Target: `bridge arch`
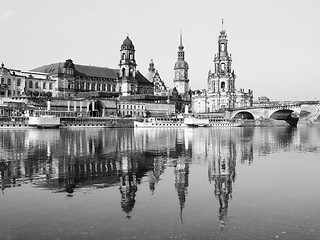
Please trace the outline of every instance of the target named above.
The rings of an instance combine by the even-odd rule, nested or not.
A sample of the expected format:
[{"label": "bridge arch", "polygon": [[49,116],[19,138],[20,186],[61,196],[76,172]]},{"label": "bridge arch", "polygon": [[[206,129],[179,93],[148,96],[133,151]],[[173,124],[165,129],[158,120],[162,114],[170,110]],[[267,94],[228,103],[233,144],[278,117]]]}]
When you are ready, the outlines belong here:
[{"label": "bridge arch", "polygon": [[283,120],[285,121],[292,126],[296,126],[299,119],[294,113],[294,111],[289,109],[280,109],[282,110],[278,110],[272,113],[270,116],[271,119],[279,120]]},{"label": "bridge arch", "polygon": [[241,111],[237,113],[236,113],[233,118],[236,119],[255,119],[252,113],[251,113],[247,111]]},{"label": "bridge arch", "polygon": [[285,109],[280,109],[282,110],[278,110],[274,112],[270,115],[270,118],[277,120],[286,120],[293,112],[293,110]]}]

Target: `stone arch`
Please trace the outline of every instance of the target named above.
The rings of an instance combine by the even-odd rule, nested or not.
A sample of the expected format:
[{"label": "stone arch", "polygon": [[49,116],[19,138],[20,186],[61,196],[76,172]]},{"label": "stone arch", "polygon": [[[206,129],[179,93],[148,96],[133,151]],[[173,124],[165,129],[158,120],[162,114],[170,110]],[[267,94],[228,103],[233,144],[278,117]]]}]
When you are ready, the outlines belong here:
[{"label": "stone arch", "polygon": [[237,113],[236,113],[233,118],[236,119],[255,119],[253,115],[251,115],[253,114],[247,111],[242,111]]},{"label": "stone arch", "polygon": [[293,110],[287,109],[281,109],[283,110],[279,110],[272,113],[269,118],[277,120],[282,120],[286,121],[289,125],[294,126],[296,126],[299,119],[299,117],[298,117],[293,114],[294,112]]},{"label": "stone arch", "polygon": [[282,110],[278,110],[274,112],[270,115],[270,118],[277,120],[286,120],[293,112],[292,110],[286,109],[280,109]]}]

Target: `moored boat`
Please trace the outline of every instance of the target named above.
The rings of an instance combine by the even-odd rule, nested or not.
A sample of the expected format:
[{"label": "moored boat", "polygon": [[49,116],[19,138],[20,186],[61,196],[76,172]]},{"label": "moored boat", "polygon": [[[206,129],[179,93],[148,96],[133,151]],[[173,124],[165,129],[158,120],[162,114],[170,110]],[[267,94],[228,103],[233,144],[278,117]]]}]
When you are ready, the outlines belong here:
[{"label": "moored boat", "polygon": [[205,118],[199,118],[191,116],[189,116],[184,118],[184,122],[187,126],[192,127],[204,127],[209,126],[210,122],[209,123],[209,119]]},{"label": "moored boat", "polygon": [[32,127],[43,128],[57,128],[61,125],[60,118],[53,115],[41,115],[37,116],[29,116],[28,123],[28,125]]},{"label": "moored boat", "polygon": [[97,117],[79,117],[75,118],[62,119],[61,124],[60,128],[111,128],[116,126],[117,124],[115,120],[111,118]]},{"label": "moored boat", "polygon": [[165,128],[180,127],[184,127],[188,126],[184,123],[184,118],[181,116],[169,117],[171,116],[166,116],[162,117],[155,117],[145,118],[141,121],[134,121],[134,127],[145,128]]}]

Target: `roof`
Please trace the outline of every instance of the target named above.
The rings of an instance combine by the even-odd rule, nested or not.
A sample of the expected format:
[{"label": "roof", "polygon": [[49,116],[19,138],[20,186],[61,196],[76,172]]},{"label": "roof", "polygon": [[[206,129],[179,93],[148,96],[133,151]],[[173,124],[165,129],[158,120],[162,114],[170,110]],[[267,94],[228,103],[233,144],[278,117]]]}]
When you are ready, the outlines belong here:
[{"label": "roof", "polygon": [[123,42],[121,46],[122,51],[124,49],[129,49],[134,50],[134,46],[132,42],[128,36],[127,36],[125,40]]},{"label": "roof", "polygon": [[[74,73],[75,77],[77,76],[84,77],[88,76],[89,77],[96,77],[112,79],[118,79],[117,70],[104,67],[90,66],[84,65],[74,64]],[[47,65],[42,66],[34,69],[31,71],[41,72],[49,74],[49,75],[62,74],[63,72],[64,63],[62,62],[58,62],[60,63],[55,63]]]},{"label": "roof", "polygon": [[138,83],[138,85],[152,85],[153,87],[153,83],[151,82],[146,78],[138,71],[136,73],[136,79]]}]

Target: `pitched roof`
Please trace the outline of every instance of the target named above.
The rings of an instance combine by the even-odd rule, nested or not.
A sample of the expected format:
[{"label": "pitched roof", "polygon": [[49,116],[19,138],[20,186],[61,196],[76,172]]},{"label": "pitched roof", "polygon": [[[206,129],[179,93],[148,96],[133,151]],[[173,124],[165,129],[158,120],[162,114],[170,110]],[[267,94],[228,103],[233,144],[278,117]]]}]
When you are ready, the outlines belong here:
[{"label": "pitched roof", "polygon": [[136,73],[136,79],[139,85],[152,85],[153,87],[153,83],[151,82],[146,78],[138,71]]},{"label": "pitched roof", "polygon": [[[89,66],[85,65],[74,64],[75,69],[74,70],[74,75],[76,76],[87,77],[85,76],[92,77],[96,77],[114,79],[118,79],[118,77],[117,70],[104,67]],[[63,62],[58,62],[60,63],[55,63],[47,65],[42,66],[34,69],[31,71],[42,72],[47,73],[51,75],[64,73],[63,72],[63,68],[64,64]]]}]

